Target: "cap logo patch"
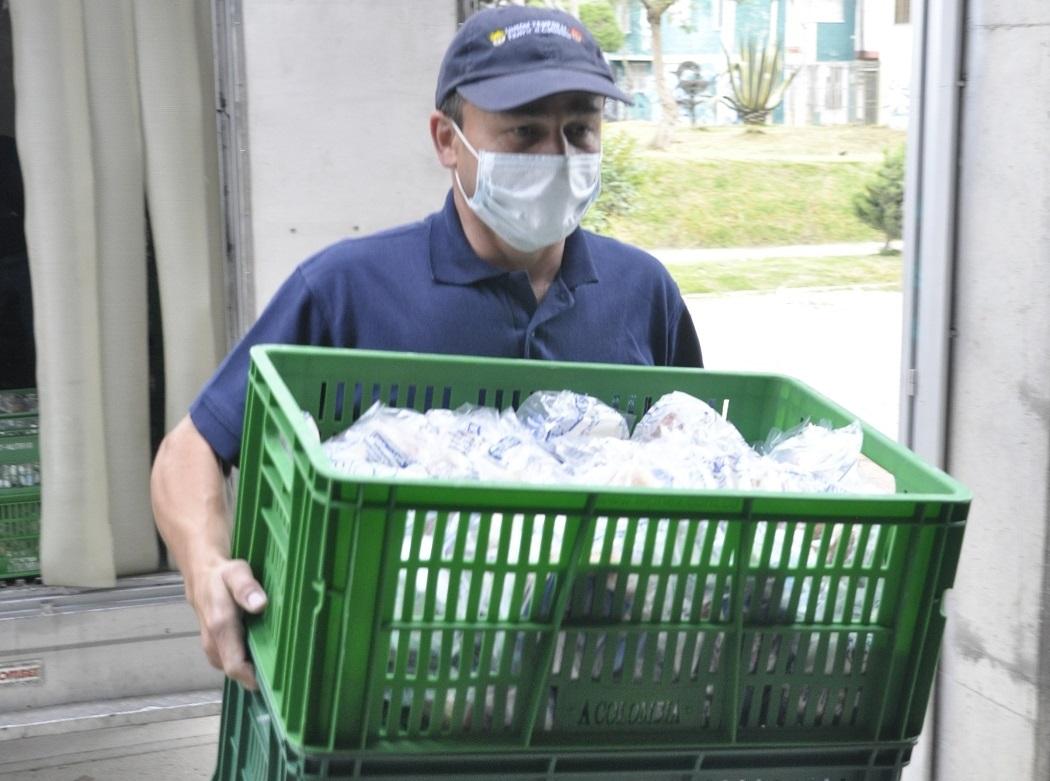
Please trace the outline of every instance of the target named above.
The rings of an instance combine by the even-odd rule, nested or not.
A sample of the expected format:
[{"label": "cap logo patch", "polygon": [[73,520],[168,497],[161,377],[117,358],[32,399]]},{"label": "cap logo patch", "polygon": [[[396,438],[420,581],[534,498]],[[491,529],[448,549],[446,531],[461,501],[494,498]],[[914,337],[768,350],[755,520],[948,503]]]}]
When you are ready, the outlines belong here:
[{"label": "cap logo patch", "polygon": [[488,38],[492,46],[500,46],[509,41],[513,41],[529,35],[556,35],[578,43],[583,43],[583,34],[581,30],[575,27],[571,28],[562,22],[553,20],[529,20],[514,24],[505,28],[497,29],[489,33]]}]

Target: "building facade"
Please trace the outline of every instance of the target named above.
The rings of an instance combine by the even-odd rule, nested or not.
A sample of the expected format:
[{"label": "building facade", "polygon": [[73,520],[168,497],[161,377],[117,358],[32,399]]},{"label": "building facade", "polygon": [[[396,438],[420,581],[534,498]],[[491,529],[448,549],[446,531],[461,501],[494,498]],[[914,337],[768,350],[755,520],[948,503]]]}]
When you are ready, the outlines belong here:
[{"label": "building facade", "polygon": [[[771,121],[787,125],[876,124],[902,128],[906,125],[911,67],[911,29],[907,3],[888,4],[880,0],[678,0],[664,15],[661,26],[665,74],[679,101],[681,120],[707,124],[730,124],[737,121],[736,112],[721,100],[731,93],[726,53],[736,60],[742,43],[753,40],[782,46],[785,74],[798,71]],[[659,120],[660,109],[653,72],[652,35],[641,0],[627,0],[618,5],[619,22],[625,33],[625,45],[608,56],[618,80],[635,99],[635,106],[614,109],[614,118]],[[698,66],[704,86],[692,104],[680,84],[679,75],[695,76],[697,70],[686,62]]]}]

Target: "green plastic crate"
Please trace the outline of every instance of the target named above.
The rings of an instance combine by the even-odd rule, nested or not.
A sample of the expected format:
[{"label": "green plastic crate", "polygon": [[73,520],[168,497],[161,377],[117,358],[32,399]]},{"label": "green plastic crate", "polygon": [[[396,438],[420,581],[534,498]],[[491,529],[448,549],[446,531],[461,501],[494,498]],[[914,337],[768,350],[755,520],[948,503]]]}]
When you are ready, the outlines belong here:
[{"label": "green plastic crate", "polygon": [[249,692],[228,680],[225,687],[218,761],[213,781],[340,781],[367,778],[409,781],[460,779],[500,781],[542,781],[572,779],[599,781],[788,781],[891,781],[898,779],[911,751],[910,743],[876,749],[824,748],[816,754],[798,749],[752,750],[743,758],[739,752],[700,751],[672,751],[590,752],[585,750],[547,754],[534,751],[477,755],[437,754],[407,758],[389,754],[370,754],[366,752],[309,754],[296,749],[285,740],[262,694]]},{"label": "green plastic crate", "polygon": [[0,490],[0,580],[34,577],[40,574],[39,562],[40,492],[38,488]]},{"label": "green plastic crate", "polygon": [[942,599],[954,576],[970,499],[964,487],[865,425],[863,453],[894,475],[898,492],[890,497],[535,486],[348,478],[329,467],[301,412],[311,412],[323,438],[346,427],[375,400],[412,408],[515,405],[534,389],[570,389],[595,395],[634,418],[669,390],[683,390],[720,408],[750,442],[809,418],[843,425],[854,417],[798,382],[782,377],[667,368],[610,366],[269,346],[252,350],[233,553],[248,560],[271,598],[265,614],[248,622],[248,641],[273,718],[289,748],[314,755],[347,752],[408,762],[444,755],[532,754],[549,762],[585,750],[627,758],[631,752],[714,752],[748,762],[760,752],[804,753],[816,775],[784,775],[785,779],[817,777],[847,749],[896,752],[919,736],[943,630]]},{"label": "green plastic crate", "polygon": [[[0,580],[39,576],[40,471],[38,439],[36,433],[16,435],[12,433],[0,436]],[[18,416],[14,420],[22,421],[28,419]]]}]

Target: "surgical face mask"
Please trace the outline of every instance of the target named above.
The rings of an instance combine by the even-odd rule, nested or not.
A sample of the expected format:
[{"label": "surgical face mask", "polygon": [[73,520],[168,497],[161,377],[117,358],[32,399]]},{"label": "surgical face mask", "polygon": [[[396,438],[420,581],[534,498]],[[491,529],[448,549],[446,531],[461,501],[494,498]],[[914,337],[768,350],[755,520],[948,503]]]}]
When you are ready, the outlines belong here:
[{"label": "surgical face mask", "polygon": [[466,202],[479,219],[511,246],[522,252],[532,252],[559,242],[575,230],[600,191],[601,153],[586,153],[561,155],[500,153],[474,149],[454,122],[456,133],[478,161],[474,195],[468,198],[456,171],[456,183]]}]

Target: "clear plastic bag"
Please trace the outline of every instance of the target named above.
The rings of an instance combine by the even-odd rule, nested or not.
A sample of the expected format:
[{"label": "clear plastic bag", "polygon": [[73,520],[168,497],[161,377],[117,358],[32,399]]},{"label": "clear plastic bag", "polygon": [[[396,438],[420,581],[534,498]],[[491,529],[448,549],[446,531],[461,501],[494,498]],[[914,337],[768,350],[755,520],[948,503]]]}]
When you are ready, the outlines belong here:
[{"label": "clear plastic bag", "polygon": [[863,441],[863,433],[859,422],[854,421],[844,427],[836,428],[826,421],[817,424],[807,421],[786,432],[773,430],[759,450],[762,454],[776,462],[793,467],[801,472],[806,472],[833,482],[840,480],[853,468],[860,454]]},{"label": "clear plastic bag", "polygon": [[860,458],[864,432],[857,420],[837,429],[825,420],[816,425],[808,420],[786,432],[774,429],[757,449],[763,461],[755,464],[756,475],[755,486],[764,490],[816,493],[839,493],[848,489],[842,480],[854,470]]},{"label": "clear plastic bag", "polygon": [[566,436],[627,439],[629,434],[628,424],[623,415],[603,402],[591,396],[570,391],[545,391],[533,392],[518,408],[517,417],[526,429],[539,441],[548,442]]},{"label": "clear plastic bag", "polygon": [[750,447],[736,428],[713,408],[703,401],[683,392],[676,391],[664,395],[654,403],[639,422],[632,434],[632,441],[647,442],[660,440],[665,444],[676,441],[714,448],[726,454],[747,452]]},{"label": "clear plastic bag", "polygon": [[785,432],[775,430],[756,448],[751,448],[735,426],[704,401],[681,392],[668,393],[655,402],[628,437],[627,421],[620,413],[593,397],[568,391],[540,391],[528,396],[517,412],[467,405],[454,410],[434,409],[424,414],[413,410],[389,408],[377,402],[351,428],[321,444],[336,469],[361,476],[456,479],[538,484],[603,485],[657,488],[747,490],[813,493],[843,492],[892,493],[892,478],[874,484],[869,461],[861,456],[863,432],[858,421],[839,428],[807,422]]},{"label": "clear plastic bag", "polygon": [[411,475],[426,476],[426,472],[420,463],[422,456],[433,444],[427,435],[424,416],[415,410],[390,408],[376,402],[354,425],[322,443],[322,448],[335,468],[350,474],[381,477],[400,475],[407,476]]}]

